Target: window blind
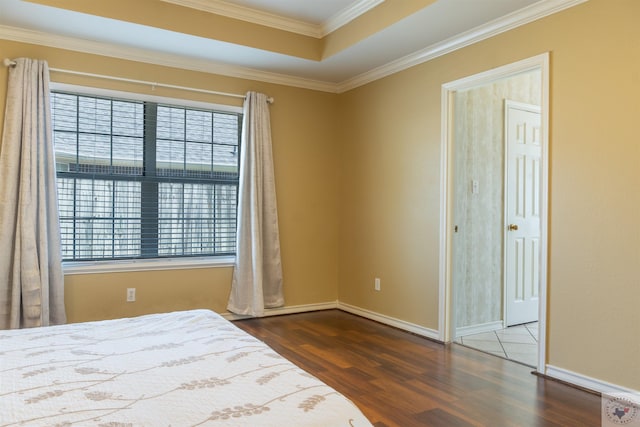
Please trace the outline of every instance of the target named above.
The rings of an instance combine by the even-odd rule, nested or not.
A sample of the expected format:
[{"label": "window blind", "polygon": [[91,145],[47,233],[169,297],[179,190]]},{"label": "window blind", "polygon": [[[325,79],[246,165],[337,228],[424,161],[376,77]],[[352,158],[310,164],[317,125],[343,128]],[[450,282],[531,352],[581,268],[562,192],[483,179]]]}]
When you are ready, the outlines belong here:
[{"label": "window blind", "polygon": [[63,259],[72,261],[217,255],[231,255],[235,250],[240,136],[242,115],[234,113],[62,92],[52,92],[52,120],[55,149]]}]

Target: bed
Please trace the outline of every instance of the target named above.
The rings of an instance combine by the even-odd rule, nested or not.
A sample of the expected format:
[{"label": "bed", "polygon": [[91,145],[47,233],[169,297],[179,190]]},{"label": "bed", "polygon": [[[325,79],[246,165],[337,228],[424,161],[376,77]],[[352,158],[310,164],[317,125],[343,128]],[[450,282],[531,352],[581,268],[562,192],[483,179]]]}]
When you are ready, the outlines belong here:
[{"label": "bed", "polygon": [[261,341],[249,335],[216,313],[205,309],[131,318],[20,330],[0,331],[0,426],[91,426],[110,427],[161,426],[319,426],[372,426],[353,403],[330,387],[282,357]]}]

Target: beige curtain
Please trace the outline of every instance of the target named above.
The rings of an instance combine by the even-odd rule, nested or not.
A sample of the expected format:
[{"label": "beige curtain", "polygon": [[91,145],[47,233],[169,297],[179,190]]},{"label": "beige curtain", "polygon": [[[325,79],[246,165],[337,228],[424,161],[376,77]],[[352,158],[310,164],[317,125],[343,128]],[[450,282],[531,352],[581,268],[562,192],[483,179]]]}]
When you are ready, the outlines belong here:
[{"label": "beige curtain", "polygon": [[271,142],[270,113],[266,95],[249,91],[244,102],[244,119],[240,154],[240,179],[238,199],[238,215],[236,257],[231,291],[227,309],[236,314],[256,316],[264,316],[264,309],[278,307],[284,305],[278,222]]},{"label": "beige curtain", "polygon": [[42,326],[66,322],[64,306],[64,286],[61,259],[61,250],[56,191],[56,183],[51,124],[49,82],[49,71],[46,61],[18,59],[9,72],[4,125],[0,152],[0,329]]}]

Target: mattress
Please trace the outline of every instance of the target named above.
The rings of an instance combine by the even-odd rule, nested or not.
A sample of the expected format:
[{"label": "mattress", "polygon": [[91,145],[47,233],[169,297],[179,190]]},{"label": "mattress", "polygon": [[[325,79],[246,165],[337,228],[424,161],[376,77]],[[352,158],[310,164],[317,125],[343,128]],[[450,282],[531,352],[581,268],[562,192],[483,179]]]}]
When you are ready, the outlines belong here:
[{"label": "mattress", "polygon": [[217,314],[206,309],[113,320],[0,332],[0,426],[98,426],[103,427],[166,426],[372,426],[359,409],[349,400],[327,385],[282,357],[264,343],[241,330]]}]

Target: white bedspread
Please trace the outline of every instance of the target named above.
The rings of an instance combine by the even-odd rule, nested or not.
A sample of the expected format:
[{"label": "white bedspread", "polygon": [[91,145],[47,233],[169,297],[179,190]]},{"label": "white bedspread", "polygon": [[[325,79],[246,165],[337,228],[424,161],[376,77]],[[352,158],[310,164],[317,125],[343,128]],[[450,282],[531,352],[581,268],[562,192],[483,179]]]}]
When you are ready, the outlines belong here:
[{"label": "white bedspread", "polygon": [[372,426],[354,404],[331,388],[283,358],[266,345],[211,311],[196,310],[125,319],[0,332],[0,426],[97,426],[106,427],[149,426],[319,426]]}]

